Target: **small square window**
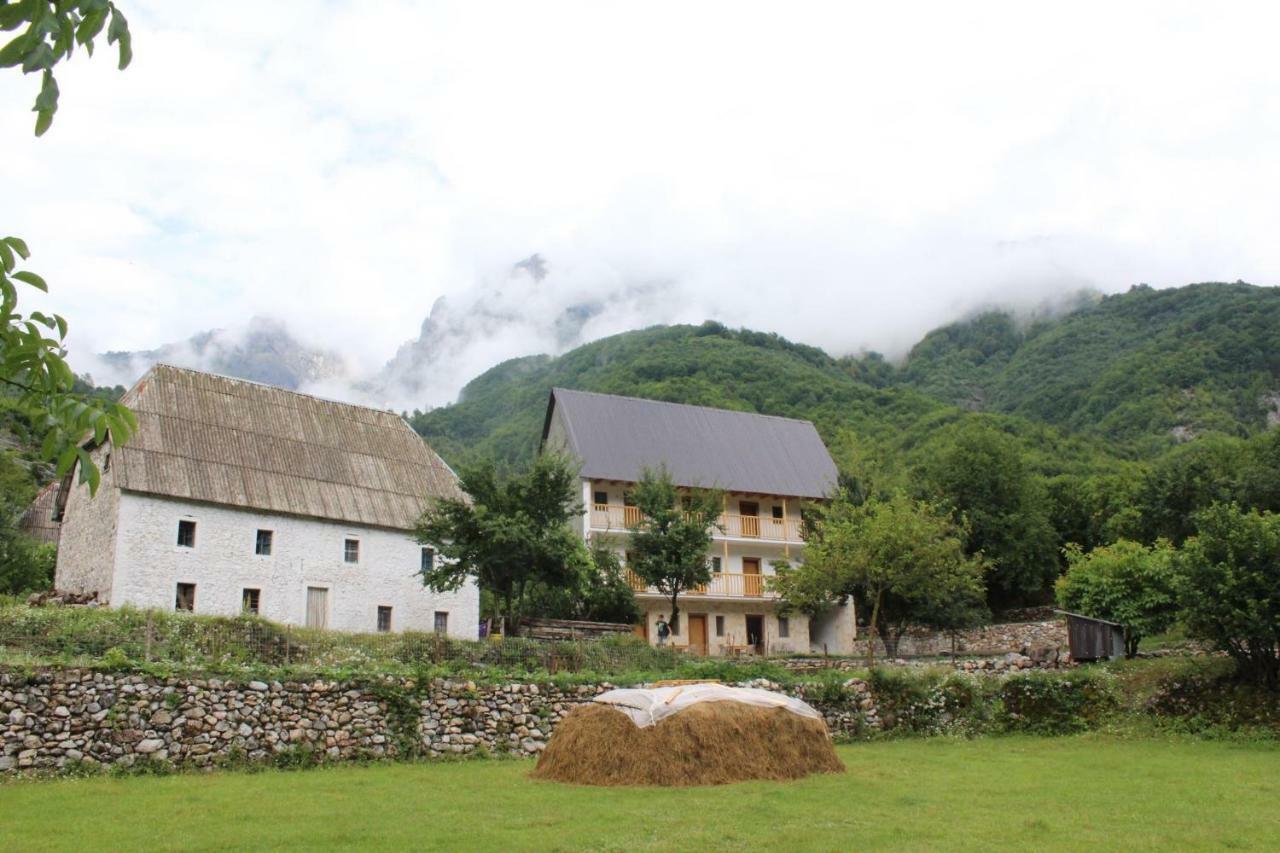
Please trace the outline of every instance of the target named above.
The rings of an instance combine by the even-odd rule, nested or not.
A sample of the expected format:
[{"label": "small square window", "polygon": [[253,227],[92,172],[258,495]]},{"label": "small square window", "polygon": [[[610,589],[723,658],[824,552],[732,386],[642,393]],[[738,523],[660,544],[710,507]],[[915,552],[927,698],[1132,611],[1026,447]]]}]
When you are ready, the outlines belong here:
[{"label": "small square window", "polygon": [[378,606],[377,611],[377,632],[390,632],[392,621],[392,606]]},{"label": "small square window", "polygon": [[780,638],[785,638],[789,637],[789,617],[778,617],[777,621],[778,623],[778,634]]},{"label": "small square window", "polygon": [[347,563],[359,563],[359,539],[344,539],[344,561]]},{"label": "small square window", "polygon": [[435,556],[435,552],[433,548],[427,547],[421,548],[421,572],[426,573],[434,570]]},{"label": "small square window", "polygon": [[710,568],[713,573],[719,573],[723,571],[722,558],[718,556],[713,556],[710,561]]},{"label": "small square window", "polygon": [[260,589],[252,588],[244,588],[242,591],[242,612],[246,614],[252,614],[256,615],[259,613],[260,597]]},{"label": "small square window", "polygon": [[722,614],[715,617],[715,635],[722,638],[725,634],[725,618]]},{"label": "small square window", "polygon": [[774,505],[772,508],[772,517],[777,520],[782,520],[784,517],[784,513],[782,505]]},{"label": "small square window", "polygon": [[608,493],[604,491],[595,491],[593,495],[593,502],[597,505],[608,505]]},{"label": "small square window", "polygon": [[260,529],[256,532],[255,549],[255,554],[265,556],[270,556],[272,552],[273,536],[273,531]]},{"label": "small square window", "polygon": [[181,547],[194,548],[195,542],[196,522],[191,520],[180,520],[178,524],[177,545]]},{"label": "small square window", "polygon": [[175,609],[177,611],[193,612],[194,608],[196,585],[192,583],[178,583],[176,588]]},{"label": "small square window", "polygon": [[448,630],[448,612],[440,611],[434,612],[434,629],[435,633],[443,635],[447,634]]}]

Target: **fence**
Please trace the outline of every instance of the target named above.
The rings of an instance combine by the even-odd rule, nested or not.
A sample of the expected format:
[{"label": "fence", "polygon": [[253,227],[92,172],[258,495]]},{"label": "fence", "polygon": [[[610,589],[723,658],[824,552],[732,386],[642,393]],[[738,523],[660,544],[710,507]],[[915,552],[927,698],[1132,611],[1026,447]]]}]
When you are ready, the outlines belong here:
[{"label": "fence", "polygon": [[446,667],[462,672],[495,669],[529,672],[588,671],[601,674],[671,669],[683,656],[670,648],[656,649],[636,637],[620,636],[600,639],[544,640],[505,638],[472,641],[419,632],[359,634],[298,628],[251,617],[224,618],[128,609],[109,609],[13,606],[0,608],[0,652],[24,654],[39,660],[97,661],[172,664],[196,668],[253,665],[332,669]]}]

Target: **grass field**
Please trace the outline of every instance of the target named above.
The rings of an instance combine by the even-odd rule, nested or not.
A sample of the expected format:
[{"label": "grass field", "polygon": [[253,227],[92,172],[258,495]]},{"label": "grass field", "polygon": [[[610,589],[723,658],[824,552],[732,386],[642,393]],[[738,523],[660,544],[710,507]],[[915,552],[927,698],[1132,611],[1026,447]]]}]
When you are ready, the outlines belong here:
[{"label": "grass field", "polygon": [[1019,738],[903,740],[840,747],[849,773],[788,783],[751,783],[703,789],[593,789],[534,782],[526,778],[532,763],[521,761],[409,764],[272,772],[20,782],[0,786],[0,850],[323,848],[393,849],[628,850],[766,849],[770,850],[925,849],[1275,849],[1280,847],[1280,747],[1187,740],[1082,738]]}]

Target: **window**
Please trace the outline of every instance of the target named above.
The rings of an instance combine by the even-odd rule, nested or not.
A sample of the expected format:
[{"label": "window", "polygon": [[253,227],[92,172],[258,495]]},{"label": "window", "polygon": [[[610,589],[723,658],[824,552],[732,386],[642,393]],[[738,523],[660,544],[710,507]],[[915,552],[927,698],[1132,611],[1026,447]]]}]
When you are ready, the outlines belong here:
[{"label": "window", "polygon": [[344,540],[344,561],[347,563],[359,563],[359,540],[349,538]]},{"label": "window", "polygon": [[717,637],[723,637],[725,634],[725,619],[723,615],[717,615],[715,618],[715,633]]},{"label": "window", "polygon": [[196,522],[191,520],[180,520],[178,525],[177,544],[180,547],[194,548],[195,542]]},{"label": "window", "polygon": [[681,509],[685,512],[691,512],[693,505],[693,501],[692,497],[688,495],[680,496],[680,501]]},{"label": "window", "polygon": [[192,583],[178,583],[176,588],[175,611],[181,611],[194,612],[195,593],[196,585]]},{"label": "window", "polygon": [[424,573],[431,571],[434,567],[435,557],[435,552],[433,548],[427,547],[421,548],[421,571]]},{"label": "window", "polygon": [[774,505],[772,508],[772,518],[776,520],[780,520],[784,519],[784,513],[782,505]]},{"label": "window", "polygon": [[752,501],[739,501],[739,512],[741,516],[753,517],[757,517],[759,513],[759,503]]},{"label": "window", "polygon": [[329,607],[328,605],[329,589],[320,587],[307,587],[305,623],[307,627],[318,628],[327,628]]},{"label": "window", "polygon": [[434,632],[442,635],[447,634],[449,612],[439,611],[434,612]]},{"label": "window", "polygon": [[260,589],[252,588],[244,588],[242,591],[242,612],[248,614],[258,614],[260,602]]},{"label": "window", "polygon": [[608,505],[608,493],[605,491],[595,491],[593,494],[593,502],[597,505]]},{"label": "window", "polygon": [[625,506],[636,506],[634,499],[631,492],[628,490],[623,492],[623,502]]},{"label": "window", "polygon": [[377,611],[377,632],[388,632],[391,630],[392,606],[378,606]]},{"label": "window", "polygon": [[265,556],[270,556],[272,552],[273,536],[273,531],[260,529],[256,532],[255,550],[255,554]]},{"label": "window", "polygon": [[789,618],[780,616],[777,620],[778,624],[778,634],[780,638],[785,638],[789,637]]},{"label": "window", "polygon": [[711,571],[714,573],[719,573],[723,571],[722,558],[718,556],[713,556],[710,561]]}]

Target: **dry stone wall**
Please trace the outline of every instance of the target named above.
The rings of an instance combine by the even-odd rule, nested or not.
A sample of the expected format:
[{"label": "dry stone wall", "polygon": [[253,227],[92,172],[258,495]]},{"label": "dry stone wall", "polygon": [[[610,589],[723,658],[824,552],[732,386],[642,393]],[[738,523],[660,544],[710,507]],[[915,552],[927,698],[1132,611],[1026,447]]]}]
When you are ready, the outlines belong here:
[{"label": "dry stone wall", "polygon": [[[536,684],[479,685],[468,681],[437,679],[421,685],[409,680],[352,683],[320,680],[307,682],[227,681],[214,678],[161,679],[139,674],[51,668],[40,672],[0,671],[0,772],[57,772],[88,765],[129,765],[150,761],[202,768],[242,762],[267,762],[292,756],[337,761],[403,757],[407,755],[462,755],[482,750],[498,754],[536,754],[544,747],[556,724],[573,706],[613,687],[608,683],[561,688]],[[851,678],[842,701],[827,704],[812,696],[808,700],[822,711],[836,736],[856,736],[881,725],[866,683]],[[757,681],[752,686],[778,687]]]}]

